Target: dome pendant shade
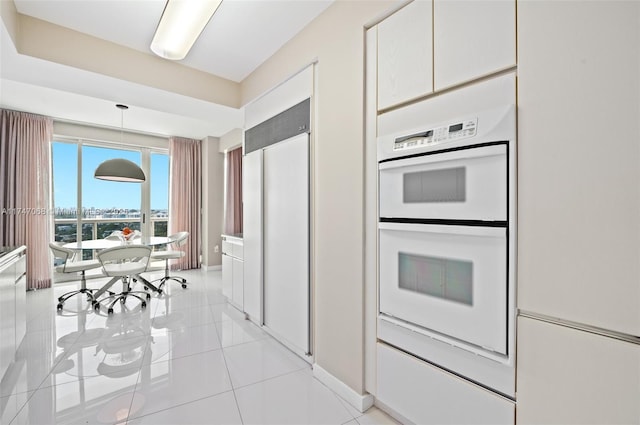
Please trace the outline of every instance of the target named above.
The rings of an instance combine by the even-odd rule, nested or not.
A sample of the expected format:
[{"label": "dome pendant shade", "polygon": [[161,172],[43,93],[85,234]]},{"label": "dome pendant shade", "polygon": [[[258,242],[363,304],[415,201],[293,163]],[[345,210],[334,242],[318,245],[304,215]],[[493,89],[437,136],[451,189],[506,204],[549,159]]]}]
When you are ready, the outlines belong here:
[{"label": "dome pendant shade", "polygon": [[132,162],[125,159],[117,158],[104,161],[99,165],[95,171],[94,176],[97,179],[110,181],[142,183],[146,180],[145,174],[139,166]]}]

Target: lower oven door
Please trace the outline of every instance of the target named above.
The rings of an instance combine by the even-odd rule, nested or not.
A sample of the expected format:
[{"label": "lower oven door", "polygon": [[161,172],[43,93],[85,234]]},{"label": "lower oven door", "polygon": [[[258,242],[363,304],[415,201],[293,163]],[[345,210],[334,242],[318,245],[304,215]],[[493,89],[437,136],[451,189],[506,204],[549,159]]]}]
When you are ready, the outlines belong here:
[{"label": "lower oven door", "polygon": [[491,352],[507,355],[508,300],[507,239],[507,229],[503,227],[486,227],[385,223],[379,223],[379,301],[380,313],[423,328],[432,337],[447,340],[461,341]]}]

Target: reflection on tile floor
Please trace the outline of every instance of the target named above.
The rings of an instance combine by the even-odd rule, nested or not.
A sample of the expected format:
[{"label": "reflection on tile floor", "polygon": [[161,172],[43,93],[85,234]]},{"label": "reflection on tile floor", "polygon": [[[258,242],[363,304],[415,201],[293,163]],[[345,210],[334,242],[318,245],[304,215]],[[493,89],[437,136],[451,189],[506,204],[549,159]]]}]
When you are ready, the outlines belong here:
[{"label": "reflection on tile floor", "polygon": [[[392,424],[396,422],[375,407],[364,414],[359,413],[313,377],[310,365],[290,352],[228,304],[221,292],[221,273],[196,270],[182,273],[191,282],[187,290],[172,284],[166,295],[154,295],[144,311],[130,303],[110,317],[103,312],[94,312],[80,296],[67,300],[62,314],[57,314],[55,298],[73,287],[68,285],[27,293],[27,334],[17,354],[16,362],[0,384],[0,424],[14,425],[41,424],[297,424]],[[100,286],[101,280],[91,280],[89,287]]]}]

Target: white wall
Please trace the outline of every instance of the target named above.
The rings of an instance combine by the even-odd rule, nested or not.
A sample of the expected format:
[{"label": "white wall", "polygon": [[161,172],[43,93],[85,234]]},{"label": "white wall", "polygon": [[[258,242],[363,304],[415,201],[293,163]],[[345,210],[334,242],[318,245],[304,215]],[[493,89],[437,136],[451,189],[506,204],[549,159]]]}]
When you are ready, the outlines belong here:
[{"label": "white wall", "polygon": [[118,130],[74,123],[58,121],[54,121],[54,135],[86,140],[91,141],[104,141],[120,143],[122,141],[129,145],[141,147],[164,149],[168,149],[168,138],[138,133],[134,133],[126,131],[122,132]]},{"label": "white wall", "polygon": [[[203,268],[221,266],[222,262],[221,251],[221,236],[223,228],[224,207],[224,154],[220,152],[219,144],[220,140],[214,137],[207,137],[202,142],[202,260]],[[219,250],[216,252],[216,245]]]},{"label": "white wall", "polygon": [[246,104],[316,59],[318,63],[316,67],[315,134],[312,170],[315,188],[314,201],[314,229],[315,241],[313,251],[315,294],[315,361],[324,369],[360,394],[364,392],[363,270],[364,242],[363,228],[364,188],[363,174],[364,80],[364,39],[365,25],[374,20],[394,5],[394,1],[346,1],[338,0],[258,69],[242,82],[242,104]]},{"label": "white wall", "polygon": [[223,153],[229,150],[231,150],[242,146],[244,133],[243,129],[237,128],[230,131],[224,135],[220,137],[219,144],[219,152]]}]

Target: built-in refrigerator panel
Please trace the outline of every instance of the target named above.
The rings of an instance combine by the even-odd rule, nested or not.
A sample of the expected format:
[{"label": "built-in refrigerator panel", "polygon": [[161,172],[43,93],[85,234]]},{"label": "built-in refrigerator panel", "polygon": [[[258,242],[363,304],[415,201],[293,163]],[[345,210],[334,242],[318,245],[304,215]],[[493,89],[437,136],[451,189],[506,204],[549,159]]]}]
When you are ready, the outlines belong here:
[{"label": "built-in refrigerator panel", "polygon": [[262,297],[263,262],[262,252],[263,244],[263,165],[263,150],[258,150],[243,156],[243,232],[244,254],[244,310],[251,320],[261,325],[263,324]]},{"label": "built-in refrigerator panel", "polygon": [[310,353],[310,289],[309,266],[309,135],[304,133],[264,149],[264,205],[264,323],[267,328],[290,346],[296,352],[300,354]]}]

